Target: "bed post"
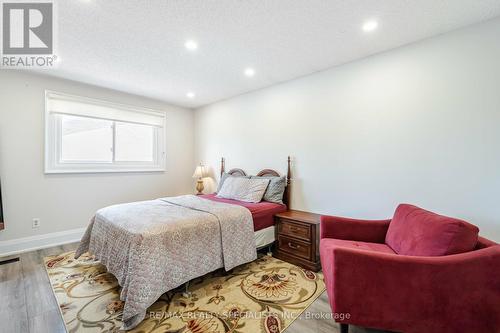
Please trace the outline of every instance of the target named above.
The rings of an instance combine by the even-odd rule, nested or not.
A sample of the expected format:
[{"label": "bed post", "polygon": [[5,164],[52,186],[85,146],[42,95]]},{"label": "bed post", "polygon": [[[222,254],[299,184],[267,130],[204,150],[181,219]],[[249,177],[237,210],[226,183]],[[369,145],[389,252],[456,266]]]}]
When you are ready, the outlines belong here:
[{"label": "bed post", "polygon": [[222,175],[225,171],[225,159],[223,156],[221,159],[221,165],[220,174],[222,177]]},{"label": "bed post", "polygon": [[291,187],[291,160],[290,156],[288,156],[287,163],[287,170],[286,189],[286,193],[285,198],[288,211],[289,209],[290,211],[291,190],[290,185]]}]

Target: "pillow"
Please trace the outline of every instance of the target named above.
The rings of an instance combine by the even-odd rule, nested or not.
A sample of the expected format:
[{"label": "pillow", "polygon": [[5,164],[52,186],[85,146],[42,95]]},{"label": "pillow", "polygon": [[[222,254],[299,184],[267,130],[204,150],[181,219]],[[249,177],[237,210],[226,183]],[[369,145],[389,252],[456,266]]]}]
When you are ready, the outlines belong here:
[{"label": "pillow", "polygon": [[239,177],[228,177],[224,182],[220,191],[217,195],[217,197],[231,199],[248,202],[256,203],[261,201],[265,191],[269,183],[269,179],[254,179]]},{"label": "pillow", "polygon": [[247,178],[251,178],[248,176],[242,176],[238,175],[238,176],[227,174],[229,173],[224,172],[221,176],[216,192],[217,193],[219,193],[225,180],[229,177],[236,177]]},{"label": "pillow", "polygon": [[274,203],[283,204],[283,197],[286,186],[286,176],[277,177],[275,176],[262,177],[258,176],[251,176],[251,179],[269,179],[270,181],[268,186],[263,196],[263,200]]},{"label": "pillow", "polygon": [[479,229],[475,226],[464,221],[457,219],[436,214],[418,207],[406,204],[400,204],[396,210],[393,218],[389,226],[386,236],[386,244],[392,248],[395,252],[402,255],[419,256],[441,256],[461,253],[471,251],[474,249],[477,242]]}]

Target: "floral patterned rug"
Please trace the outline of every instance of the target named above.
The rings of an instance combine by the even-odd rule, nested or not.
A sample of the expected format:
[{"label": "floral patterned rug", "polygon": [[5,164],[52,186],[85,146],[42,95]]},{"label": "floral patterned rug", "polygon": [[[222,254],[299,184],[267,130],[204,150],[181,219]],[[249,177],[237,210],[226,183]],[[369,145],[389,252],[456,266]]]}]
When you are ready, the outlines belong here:
[{"label": "floral patterned rug", "polygon": [[[228,273],[219,271],[191,281],[189,288],[190,296],[184,295],[181,288],[165,293],[148,310],[145,320],[131,332],[212,333],[274,333],[283,332],[325,289],[323,275],[311,272],[269,256],[264,256],[251,263],[236,268]],[[45,258],[45,266],[68,332],[74,333],[89,332],[118,332],[121,325],[123,302],[119,300],[120,289],[114,276],[106,271],[105,267],[88,255],[84,255],[77,260],[74,259],[74,251]]]}]

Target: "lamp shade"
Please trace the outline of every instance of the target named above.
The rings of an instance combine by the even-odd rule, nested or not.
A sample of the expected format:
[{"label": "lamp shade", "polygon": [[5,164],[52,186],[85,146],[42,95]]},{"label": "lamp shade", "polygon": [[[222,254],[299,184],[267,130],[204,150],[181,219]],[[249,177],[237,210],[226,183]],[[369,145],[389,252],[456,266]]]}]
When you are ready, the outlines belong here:
[{"label": "lamp shade", "polygon": [[194,172],[192,177],[195,178],[200,178],[207,177],[207,171],[204,165],[202,164],[201,164],[197,166]]}]

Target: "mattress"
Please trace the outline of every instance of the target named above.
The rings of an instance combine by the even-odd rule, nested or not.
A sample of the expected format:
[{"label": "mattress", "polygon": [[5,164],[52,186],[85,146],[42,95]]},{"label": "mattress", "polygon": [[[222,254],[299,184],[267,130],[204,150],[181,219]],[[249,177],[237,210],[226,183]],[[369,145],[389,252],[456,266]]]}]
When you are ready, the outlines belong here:
[{"label": "mattress", "polygon": [[257,250],[258,249],[265,247],[271,244],[275,241],[275,226],[271,226],[254,232],[255,242]]},{"label": "mattress", "polygon": [[220,198],[216,197],[216,194],[206,194],[201,196],[202,197],[209,200],[226,203],[242,206],[246,208],[251,212],[253,220],[254,227],[254,231],[258,231],[269,227],[274,226],[274,215],[278,213],[286,211],[287,208],[286,205],[262,201],[258,203],[252,203],[229,199]]}]

